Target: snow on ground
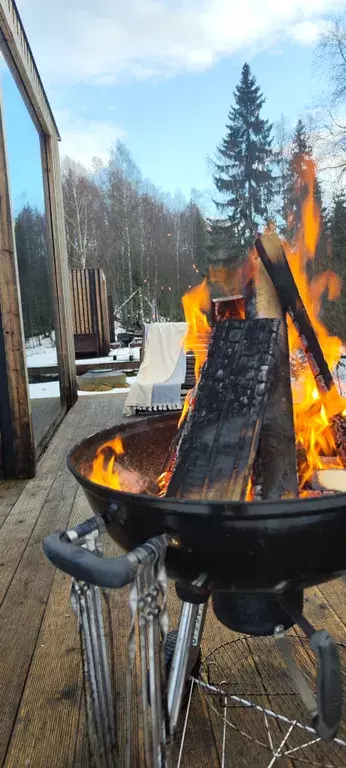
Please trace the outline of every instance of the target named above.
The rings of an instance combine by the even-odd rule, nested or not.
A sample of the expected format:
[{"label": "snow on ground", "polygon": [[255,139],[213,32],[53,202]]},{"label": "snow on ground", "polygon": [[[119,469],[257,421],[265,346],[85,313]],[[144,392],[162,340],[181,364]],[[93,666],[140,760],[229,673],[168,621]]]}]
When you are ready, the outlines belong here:
[{"label": "snow on ground", "polygon": [[[38,368],[53,366],[57,365],[56,347],[50,347],[41,345],[43,346],[30,347],[26,347],[27,361],[28,368],[40,367]],[[124,349],[112,350],[108,356],[96,358],[78,359],[76,364],[84,364],[91,365],[99,363],[113,363],[113,357],[116,353],[116,362],[129,362],[129,352],[127,348]],[[133,348],[131,352],[135,361],[139,361],[140,355],[140,348]]]},{"label": "snow on ground", "polygon": [[[60,391],[59,382],[44,382],[46,383],[31,384],[29,385],[30,395],[30,399],[47,398],[56,398],[60,397]],[[90,391],[90,392],[78,390],[78,396],[121,394],[126,394],[129,392],[130,386],[127,388],[116,388],[102,392],[98,391]],[[127,382],[129,386],[135,379],[135,376],[131,377],[127,377]]]}]

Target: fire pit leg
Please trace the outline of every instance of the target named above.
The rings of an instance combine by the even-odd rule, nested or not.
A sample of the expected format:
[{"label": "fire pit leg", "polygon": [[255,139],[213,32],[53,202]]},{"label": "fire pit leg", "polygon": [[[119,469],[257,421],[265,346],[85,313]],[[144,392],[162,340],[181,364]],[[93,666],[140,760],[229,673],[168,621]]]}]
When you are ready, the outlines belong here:
[{"label": "fire pit leg", "polygon": [[207,574],[202,574],[193,585],[185,587],[177,584],[177,591],[178,597],[183,598],[178,630],[174,652],[168,683],[168,711],[170,718],[171,735],[173,739],[178,721],[186,683],[188,677],[192,672],[199,658],[200,648],[210,591],[203,589]]},{"label": "fire pit leg", "polygon": [[326,630],[316,630],[305,617],[297,612],[289,597],[283,595],[279,597],[279,601],[283,608],[306,634],[310,642],[310,648],[315,654],[317,665],[317,696],[312,692],[292,653],[288,638],[284,634],[283,626],[276,627],[274,631],[274,638],[296,688],[311,718],[313,726],[322,740],[331,740],[338,734],[342,712],[342,704],[343,698],[341,668],[337,645],[333,639]]},{"label": "fire pit leg", "polygon": [[281,327],[279,335],[279,341],[280,349],[277,358],[277,374],[273,377],[273,381],[268,393],[267,401],[257,457],[254,486],[260,485],[260,497],[264,499],[293,497],[298,495],[295,437],[293,415],[293,408],[291,387],[287,328],[284,314],[276,290],[259,258],[255,254],[253,258],[254,274],[250,289],[248,285],[246,293],[246,314],[249,319],[258,318],[276,318],[281,320]]},{"label": "fire pit leg", "polygon": [[[71,601],[72,607],[77,617],[80,629],[80,637],[83,667],[86,714],[89,746],[92,762],[95,768],[115,768],[116,739],[111,678],[108,662],[100,592],[99,587],[80,582],[72,578],[71,587]],[[98,531],[94,531],[85,537],[86,548],[93,552],[97,551],[101,554],[101,545]]]}]

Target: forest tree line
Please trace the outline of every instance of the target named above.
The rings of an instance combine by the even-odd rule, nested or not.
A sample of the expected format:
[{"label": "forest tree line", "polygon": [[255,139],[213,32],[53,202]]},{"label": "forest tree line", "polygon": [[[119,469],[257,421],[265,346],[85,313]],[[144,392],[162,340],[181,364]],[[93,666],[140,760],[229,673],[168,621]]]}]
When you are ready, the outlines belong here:
[{"label": "forest tree line", "polygon": [[[304,167],[317,153],[318,131],[309,129],[300,118],[292,134],[283,115],[274,125],[264,118],[265,98],[249,66],[245,64],[233,96],[225,131],[211,164],[216,215],[212,218],[205,217],[200,194],[194,190],[189,201],[179,192],[174,196],[163,193],[144,178],[125,145],[119,141],[111,151],[107,165],[95,158],[91,171],[65,157],[62,172],[68,257],[70,267],[101,267],[105,272],[108,289],[116,308],[122,307],[119,314],[126,326],[150,314],[149,306],[155,298],[161,317],[172,320],[182,319],[181,295],[206,274],[211,263],[232,265],[245,259],[257,229],[265,226],[269,219],[275,219],[279,231],[295,246],[307,189],[302,179]],[[331,330],[346,338],[346,128],[334,116],[346,100],[346,21],[341,18],[334,20],[321,37],[318,47],[319,61],[331,74],[330,102],[327,108],[333,119],[329,126],[328,149],[337,172],[332,196],[327,200],[322,178],[317,175],[314,193],[321,210],[321,228],[314,271],[331,268],[343,279],[345,288],[335,304],[324,303],[324,316]],[[44,216],[27,204],[16,216],[16,235],[26,336],[46,332],[52,325],[49,303],[42,286],[48,278]]]}]

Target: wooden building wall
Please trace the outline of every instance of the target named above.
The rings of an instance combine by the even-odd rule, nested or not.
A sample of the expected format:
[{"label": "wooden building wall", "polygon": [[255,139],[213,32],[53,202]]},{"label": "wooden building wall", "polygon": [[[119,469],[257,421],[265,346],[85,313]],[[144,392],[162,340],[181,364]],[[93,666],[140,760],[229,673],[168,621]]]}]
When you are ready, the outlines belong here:
[{"label": "wooden building wall", "polygon": [[[24,29],[14,0],[0,0],[0,50],[4,57],[40,137],[46,218],[48,238],[48,257],[51,280],[52,300],[56,343],[60,382],[61,417],[77,400],[77,385],[68,276],[68,266],[59,153],[59,133]],[[32,477],[35,471],[35,454],[21,302],[21,298],[8,170],[2,102],[0,98],[0,286],[0,451],[2,455],[0,461],[1,470],[5,478]]]},{"label": "wooden building wall", "polygon": [[74,334],[97,334],[99,351],[100,356],[108,355],[110,350],[110,329],[106,280],[104,273],[101,269],[70,269],[70,287],[72,306],[73,324]]}]

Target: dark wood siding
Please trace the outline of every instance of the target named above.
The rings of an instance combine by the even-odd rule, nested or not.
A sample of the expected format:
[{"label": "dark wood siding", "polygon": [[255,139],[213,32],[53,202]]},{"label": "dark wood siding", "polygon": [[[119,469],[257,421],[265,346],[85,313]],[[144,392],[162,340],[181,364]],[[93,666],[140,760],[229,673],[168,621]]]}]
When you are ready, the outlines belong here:
[{"label": "dark wood siding", "polygon": [[110,348],[110,326],[108,308],[107,288],[105,275],[101,269],[72,269],[70,272],[70,286],[72,307],[73,323],[73,330],[75,335],[82,335],[97,334],[98,340],[99,352],[100,356],[108,355]]}]

